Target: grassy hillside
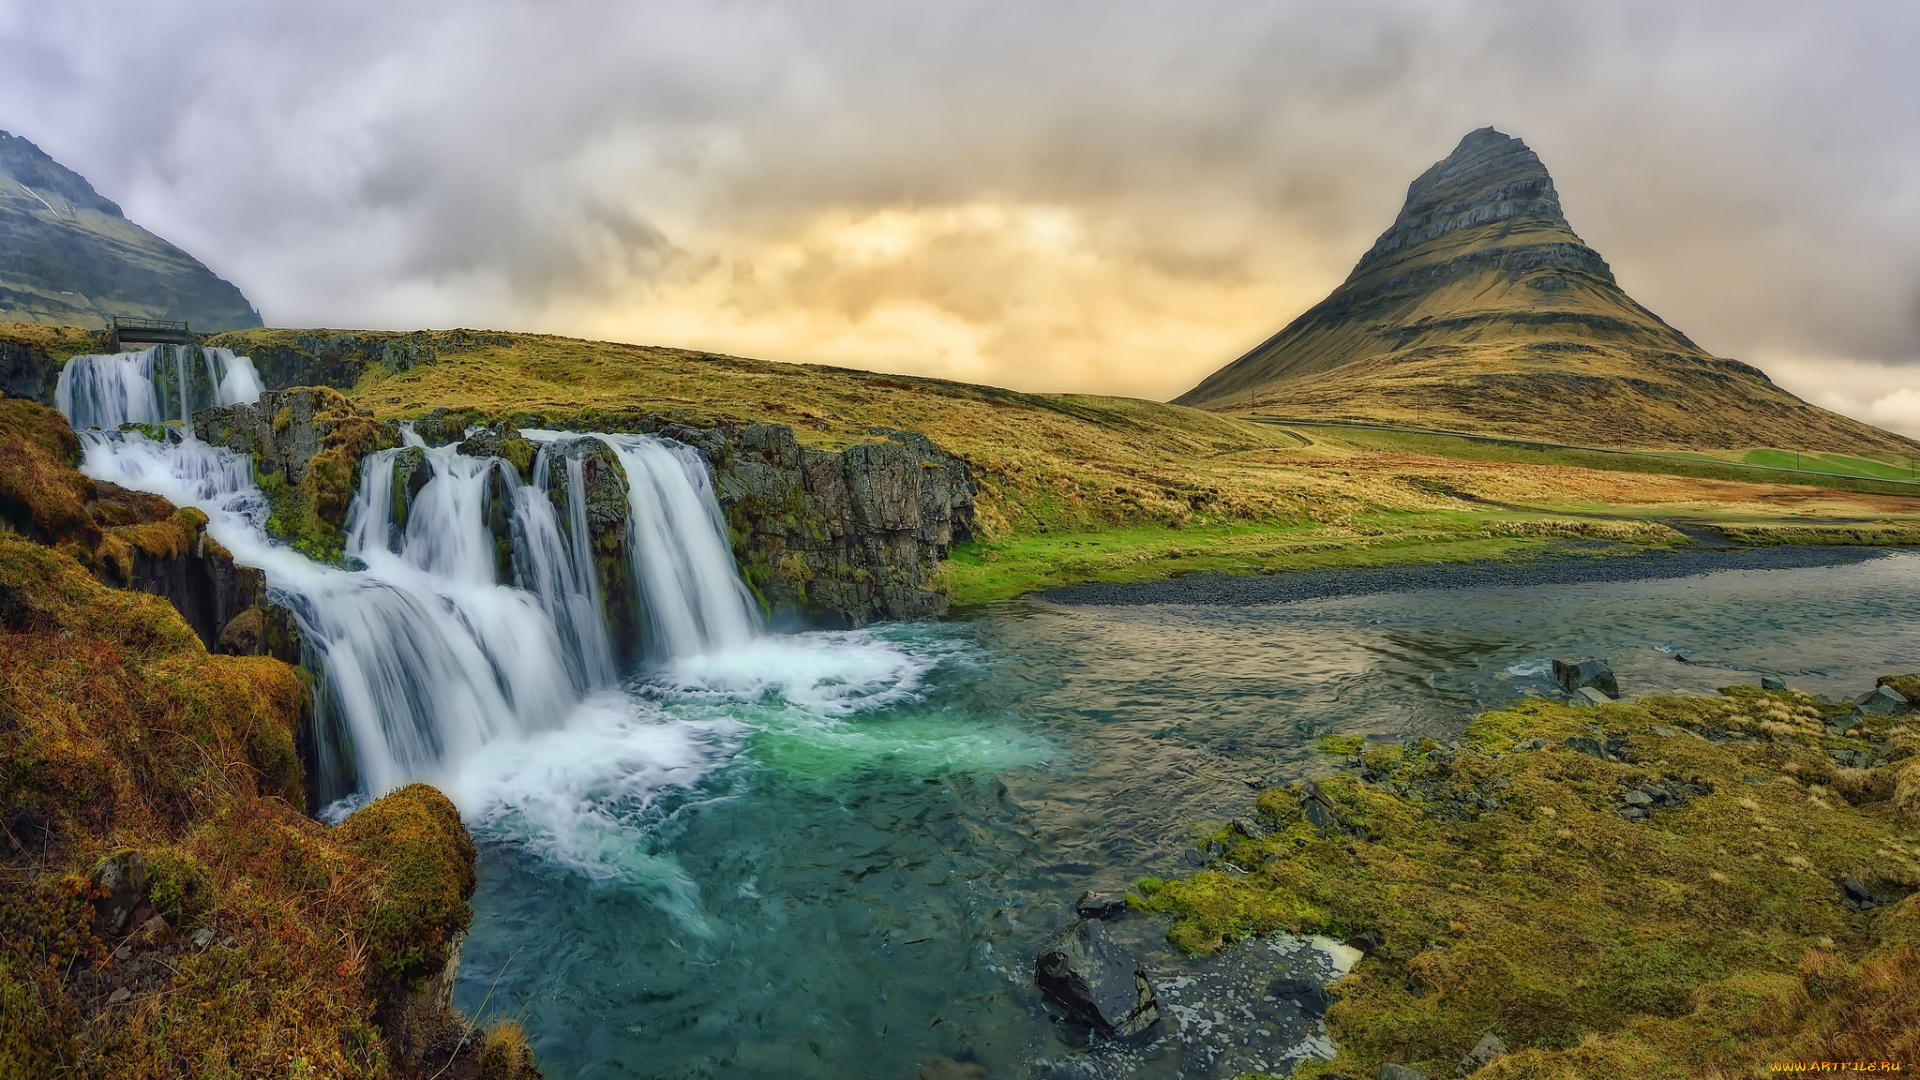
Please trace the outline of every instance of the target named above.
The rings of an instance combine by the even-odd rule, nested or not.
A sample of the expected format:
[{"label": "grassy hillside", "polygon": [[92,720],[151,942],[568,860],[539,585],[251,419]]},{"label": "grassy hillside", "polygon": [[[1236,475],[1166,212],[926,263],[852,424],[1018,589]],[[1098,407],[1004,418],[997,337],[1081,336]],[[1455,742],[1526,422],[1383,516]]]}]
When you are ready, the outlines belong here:
[{"label": "grassy hillside", "polygon": [[25,139],[0,131],[0,271],[0,316],[24,322],[105,328],[114,316],[188,321],[201,331],[260,324],[259,315],[235,286],[217,276],[190,255],[126,218],[118,205],[98,194],[84,178],[60,165]]},{"label": "grassy hillside", "polygon": [[[1875,523],[1883,542],[1920,528],[1920,500],[1909,486],[1820,477],[1785,478],[1729,462],[1692,462],[1519,448],[1440,437],[1262,424],[1190,408],[1125,398],[1030,394],[946,381],[546,336],[448,331],[410,334],[356,333],[363,348],[406,347],[399,363],[367,363],[348,395],[381,418],[420,418],[437,409],[553,426],[612,427],[652,412],[699,422],[772,422],[792,425],[803,442],[829,450],[876,438],[875,429],[917,429],[969,462],[980,488],[978,539],[959,548],[949,572],[958,602],[980,601],[1052,584],[1150,579],[1199,570],[1262,572],[1311,566],[1522,556],[1577,542],[1583,550],[1632,550],[1684,542],[1668,524],[1738,525],[1757,539],[1776,526],[1812,528],[1811,539],[1857,540],[1862,523]],[[245,352],[295,348],[327,337],[328,331],[254,330],[221,335],[213,341]]]}]

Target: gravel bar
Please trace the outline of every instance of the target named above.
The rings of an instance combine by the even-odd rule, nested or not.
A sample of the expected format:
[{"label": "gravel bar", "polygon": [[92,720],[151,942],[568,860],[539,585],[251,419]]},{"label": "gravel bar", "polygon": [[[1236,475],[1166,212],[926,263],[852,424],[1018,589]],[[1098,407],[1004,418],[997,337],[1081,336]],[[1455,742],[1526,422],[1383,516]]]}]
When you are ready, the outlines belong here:
[{"label": "gravel bar", "polygon": [[1768,570],[1850,565],[1888,556],[1897,549],[1860,547],[1781,546],[1724,550],[1694,550],[1591,557],[1561,555],[1514,562],[1435,563],[1362,568],[1285,571],[1261,575],[1195,574],[1166,580],[1121,584],[1092,584],[1045,589],[1036,594],[1042,600],[1061,605],[1263,604],[1421,590],[1610,583],[1684,577],[1730,570]]}]

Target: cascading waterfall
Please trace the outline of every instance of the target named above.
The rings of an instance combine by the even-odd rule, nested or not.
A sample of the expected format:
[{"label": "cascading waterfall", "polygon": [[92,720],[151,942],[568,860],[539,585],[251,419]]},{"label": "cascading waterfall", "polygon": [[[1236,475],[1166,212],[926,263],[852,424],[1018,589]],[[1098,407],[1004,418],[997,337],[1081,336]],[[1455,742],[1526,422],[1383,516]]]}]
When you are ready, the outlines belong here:
[{"label": "cascading waterfall", "polygon": [[[646,436],[580,436],[530,431],[544,446],[535,484],[525,483],[506,460],[460,454],[455,446],[427,448],[408,431],[408,449],[419,449],[432,476],[406,506],[405,528],[395,528],[394,463],[402,449],[369,455],[350,515],[345,552],[363,568],[348,571],[314,562],[265,536],[267,505],[244,458],[177,433],[163,443],[134,432],[89,430],[83,433],[86,473],[208,512],[210,529],[241,563],[262,568],[275,595],[293,611],[323,676],[318,710],[339,729],[319,741],[323,791],[378,794],[418,777],[439,777],[493,741],[560,727],[586,697],[616,687],[620,674],[585,533],[583,480],[576,460],[566,472],[568,490],[549,491],[546,455],[573,439],[598,438],[618,456],[628,475],[630,558],[656,656],[670,660],[749,643],[760,633],[759,615],[735,568],[703,460],[690,450]],[[503,501],[511,534],[503,538],[488,525]],[[501,541],[511,545],[510,582],[499,580]]]},{"label": "cascading waterfall", "polygon": [[87,428],[115,429],[124,424],[152,424],[170,421],[190,422],[193,412],[202,408],[257,402],[263,386],[249,356],[238,356],[228,349],[189,345],[155,345],[141,352],[77,355],[62,368],[55,389],[56,405],[76,430]]},{"label": "cascading waterfall", "polygon": [[632,539],[629,552],[650,624],[664,654],[671,657],[706,654],[745,646],[762,630],[758,609],[737,571],[726,537],[726,528],[703,459],[690,447],[644,436],[596,435],[617,454],[628,477]]}]

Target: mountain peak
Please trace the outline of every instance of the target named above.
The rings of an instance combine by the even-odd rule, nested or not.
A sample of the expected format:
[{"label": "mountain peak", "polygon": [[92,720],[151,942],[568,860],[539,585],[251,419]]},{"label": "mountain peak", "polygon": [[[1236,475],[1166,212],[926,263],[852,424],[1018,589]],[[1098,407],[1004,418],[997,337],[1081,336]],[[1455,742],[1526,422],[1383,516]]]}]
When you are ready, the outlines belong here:
[{"label": "mountain peak", "polygon": [[1336,290],[1272,337],[1203,381],[1175,402],[1224,412],[1283,414],[1537,437],[1596,445],[1853,446],[1905,444],[1892,435],[1811,407],[1777,387],[1754,367],[1712,356],[1622,291],[1606,262],[1571,229],[1545,164],[1523,141],[1488,126],[1468,133],[1450,153],[1413,180],[1401,210]]},{"label": "mountain peak", "polygon": [[[1503,233],[1552,233],[1573,244],[1581,243],[1564,217],[1551,176],[1539,158],[1523,141],[1486,126],[1467,134],[1448,157],[1432,165],[1410,184],[1406,201],[1393,224],[1355,266],[1351,281],[1386,265],[1401,265],[1408,253],[1459,229],[1499,226]],[[1612,278],[1603,261],[1593,256],[1601,272]]]}]

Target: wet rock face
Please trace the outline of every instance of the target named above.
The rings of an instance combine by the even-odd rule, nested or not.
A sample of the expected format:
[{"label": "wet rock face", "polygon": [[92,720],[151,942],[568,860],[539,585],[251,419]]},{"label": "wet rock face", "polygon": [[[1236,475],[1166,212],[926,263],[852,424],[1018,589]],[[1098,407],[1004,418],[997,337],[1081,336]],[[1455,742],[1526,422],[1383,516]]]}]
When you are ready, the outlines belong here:
[{"label": "wet rock face", "polygon": [[51,405],[60,367],[46,352],[27,343],[0,338],[0,396],[21,398]]},{"label": "wet rock face", "polygon": [[915,619],[945,614],[950,597],[934,583],[935,573],[954,543],[971,537],[975,491],[966,465],[915,432],[886,432],[886,441],[857,445],[837,454],[799,446],[789,427],[751,424],[714,449],[688,438],[714,461],[717,495],[732,531],[735,554],[748,581],[771,610],[855,626],[882,619]]},{"label": "wet rock face", "polygon": [[160,596],[172,603],[210,652],[238,655],[268,655],[298,665],[302,646],[292,614],[269,600],[262,571],[236,565],[230,553],[206,532],[207,517],[195,508],[177,509],[159,496],[131,491],[107,482],[96,482],[87,512],[102,532],[95,554],[98,575],[105,584]]},{"label": "wet rock face", "polygon": [[1042,992],[1072,1021],[1104,1036],[1127,1039],[1144,1035],[1160,1017],[1152,986],[1134,958],[1104,933],[1100,922],[1080,920],[1074,924],[1037,957],[1035,979]]},{"label": "wet rock face", "polygon": [[314,558],[331,562],[340,560],[347,515],[360,479],[360,464],[369,453],[401,445],[397,424],[377,421],[338,392],[324,387],[298,387],[290,390],[264,392],[256,404],[202,410],[194,414],[195,435],[202,441],[252,456],[257,480],[274,508],[267,531]]},{"label": "wet rock face", "polygon": [[[562,530],[572,537],[575,528],[574,501],[581,500],[587,544],[601,590],[603,613],[612,640],[628,650],[622,661],[631,661],[646,648],[646,620],[633,601],[636,591],[629,549],[630,507],[625,469],[614,451],[598,439],[584,438],[552,445],[545,458],[547,489]],[[580,480],[577,490],[573,479],[576,469]]]}]

